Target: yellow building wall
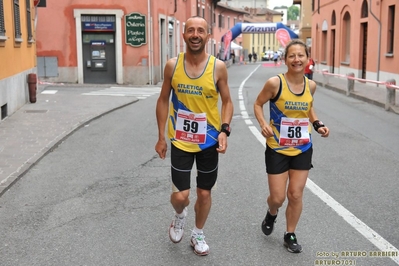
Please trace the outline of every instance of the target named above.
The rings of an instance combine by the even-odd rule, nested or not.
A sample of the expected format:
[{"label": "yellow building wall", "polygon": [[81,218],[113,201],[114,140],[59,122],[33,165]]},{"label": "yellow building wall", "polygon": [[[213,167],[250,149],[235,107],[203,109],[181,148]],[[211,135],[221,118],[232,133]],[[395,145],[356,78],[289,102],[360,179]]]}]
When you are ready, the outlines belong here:
[{"label": "yellow building wall", "polygon": [[300,23],[299,27],[300,35],[300,39],[301,39],[309,44],[311,44],[311,40],[312,18],[313,13],[311,4],[312,5],[311,1],[302,1],[300,9]]},{"label": "yellow building wall", "polygon": [[29,97],[27,79],[28,73],[36,73],[36,55],[35,32],[35,8],[32,0],[30,0],[30,6],[31,28],[33,38],[29,42],[28,37],[27,12],[26,1],[19,1],[21,38],[15,39],[14,5],[13,1],[3,1],[5,36],[0,36],[0,97],[1,119],[5,119],[6,117],[11,115],[29,101]]},{"label": "yellow building wall", "polygon": [[[257,61],[261,61],[264,52],[269,50],[276,51],[280,49],[280,45],[276,37],[275,33],[261,33],[257,34],[243,34],[243,47],[248,50],[248,53],[256,52],[258,56]],[[277,14],[273,16],[273,23],[281,22],[281,14]],[[264,20],[262,21],[258,21],[255,23],[271,23]],[[256,18],[260,20],[263,18]],[[248,57],[244,59],[248,60]]]},{"label": "yellow building wall", "polygon": [[[4,19],[6,32],[5,36],[6,40],[0,40],[0,80],[30,69],[36,66],[36,50],[34,42],[28,42],[27,22],[26,11],[26,1],[19,1],[20,7],[20,22],[22,35],[21,42],[16,41],[14,33],[14,22],[13,1],[3,1],[4,7]],[[33,41],[35,38],[34,26],[35,8],[33,5],[33,0],[31,2],[31,15],[32,21],[31,21],[33,36]]]}]

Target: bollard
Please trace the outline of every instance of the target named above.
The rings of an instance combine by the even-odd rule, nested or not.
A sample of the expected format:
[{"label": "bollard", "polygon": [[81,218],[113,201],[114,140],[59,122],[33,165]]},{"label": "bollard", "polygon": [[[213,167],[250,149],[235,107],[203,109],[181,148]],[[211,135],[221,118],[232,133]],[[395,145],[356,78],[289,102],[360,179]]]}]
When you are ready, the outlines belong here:
[{"label": "bollard", "polygon": [[347,88],[346,95],[349,96],[353,91],[354,93],[354,79],[351,79],[355,77],[354,73],[348,73],[347,76]]},{"label": "bollard", "polygon": [[393,88],[389,88],[389,85],[396,85],[396,83],[395,79],[389,79],[391,80],[387,80],[386,85],[386,97],[385,110],[388,111],[391,107],[395,105],[396,91],[397,90]]},{"label": "bollard", "polygon": [[327,76],[328,70],[329,69],[324,69],[322,70],[323,78],[323,86],[327,86],[325,85],[329,83],[328,74]]},{"label": "bollard", "polygon": [[37,82],[37,78],[36,74],[32,73],[30,73],[29,75],[28,73],[27,80],[29,92],[29,99],[31,103],[35,103],[36,101]]}]

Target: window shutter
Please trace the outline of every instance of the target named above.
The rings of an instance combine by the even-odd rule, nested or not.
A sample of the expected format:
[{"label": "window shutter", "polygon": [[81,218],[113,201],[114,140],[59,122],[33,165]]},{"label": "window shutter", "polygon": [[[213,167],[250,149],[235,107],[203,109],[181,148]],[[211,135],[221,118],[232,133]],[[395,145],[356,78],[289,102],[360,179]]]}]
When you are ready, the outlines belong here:
[{"label": "window shutter", "polygon": [[5,28],[4,15],[3,0],[0,0],[0,36],[4,36],[5,34]]},{"label": "window shutter", "polygon": [[22,35],[21,30],[20,15],[19,0],[14,0],[14,16],[15,34],[15,38],[21,38]]},{"label": "window shutter", "polygon": [[31,13],[30,0],[26,0],[26,13],[27,31],[28,41],[31,41],[33,38],[32,30]]}]

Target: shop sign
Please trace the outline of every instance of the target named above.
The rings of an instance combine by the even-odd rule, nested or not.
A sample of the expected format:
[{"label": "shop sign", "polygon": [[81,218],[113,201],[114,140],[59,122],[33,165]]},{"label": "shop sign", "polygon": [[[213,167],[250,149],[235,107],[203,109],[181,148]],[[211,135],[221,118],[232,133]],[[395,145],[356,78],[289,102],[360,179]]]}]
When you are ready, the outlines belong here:
[{"label": "shop sign", "polygon": [[139,47],[147,43],[146,36],[146,16],[142,14],[138,13],[130,13],[125,16],[125,43],[134,47]]},{"label": "shop sign", "polygon": [[114,22],[82,22],[82,27],[83,31],[114,31]]}]

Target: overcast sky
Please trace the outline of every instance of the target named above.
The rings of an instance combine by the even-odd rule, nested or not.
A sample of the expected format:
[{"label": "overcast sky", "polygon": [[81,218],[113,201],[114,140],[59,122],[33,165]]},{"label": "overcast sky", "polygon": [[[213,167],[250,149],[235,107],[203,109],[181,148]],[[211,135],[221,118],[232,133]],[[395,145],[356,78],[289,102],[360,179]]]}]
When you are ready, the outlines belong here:
[{"label": "overcast sky", "polygon": [[293,1],[291,0],[268,0],[268,4],[270,5],[271,9],[272,9],[277,6],[285,6],[290,7],[292,5]]}]

